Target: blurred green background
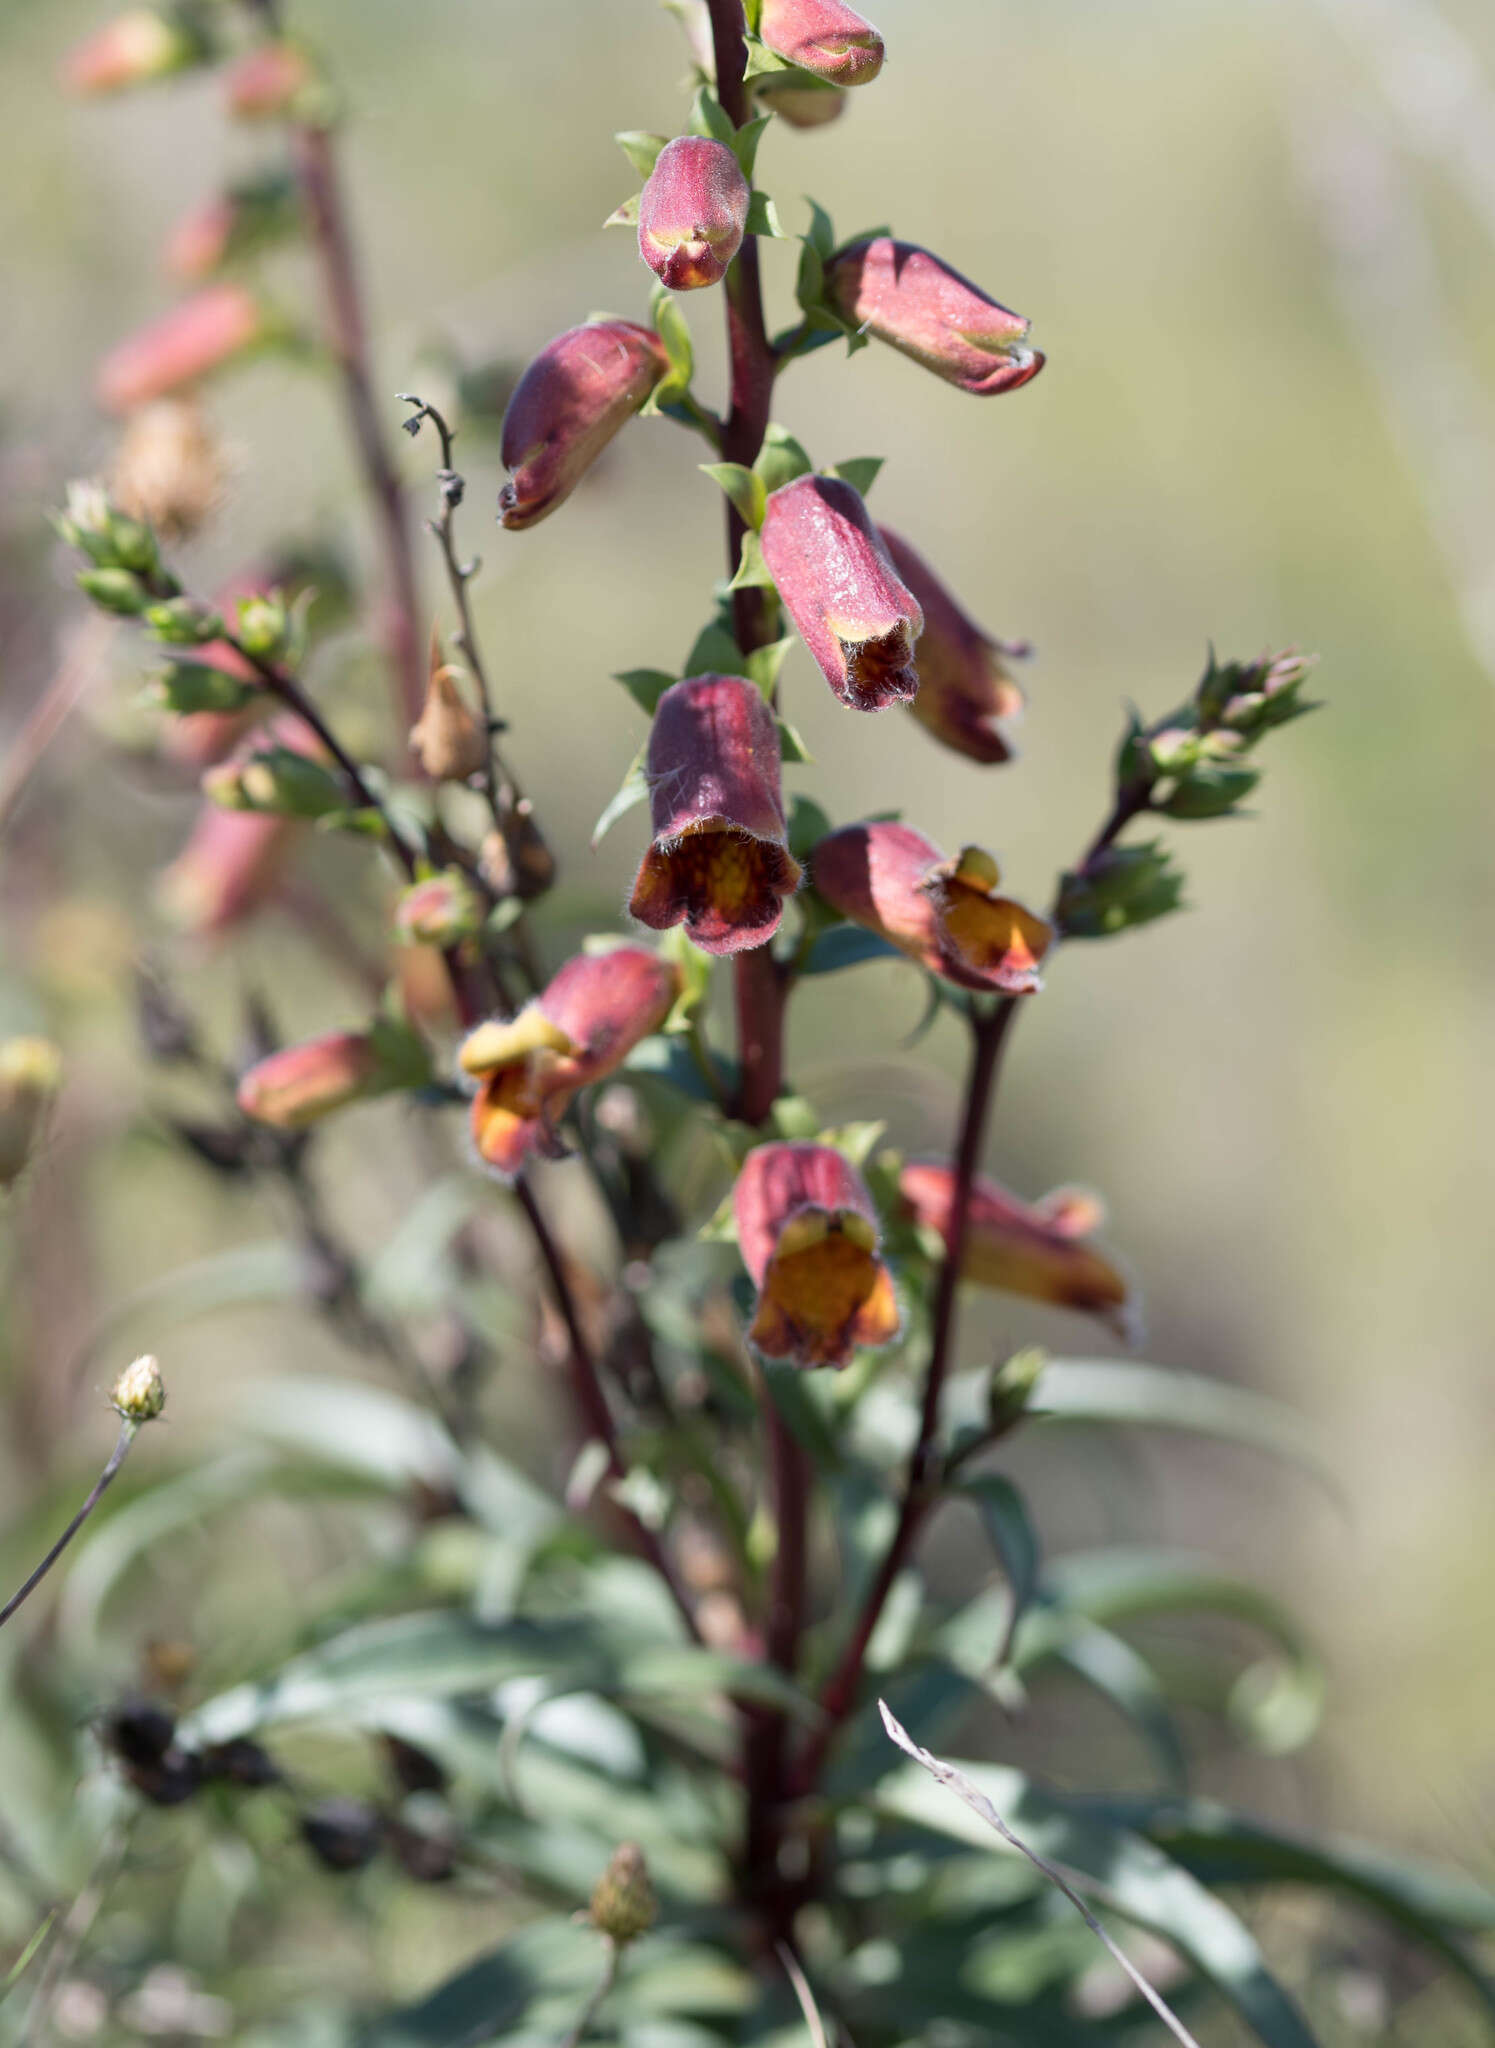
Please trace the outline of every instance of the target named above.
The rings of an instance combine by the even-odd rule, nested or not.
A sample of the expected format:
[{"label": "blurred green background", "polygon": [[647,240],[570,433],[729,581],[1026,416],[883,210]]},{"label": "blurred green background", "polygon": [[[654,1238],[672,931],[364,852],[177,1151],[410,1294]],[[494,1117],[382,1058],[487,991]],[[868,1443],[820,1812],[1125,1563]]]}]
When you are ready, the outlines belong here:
[{"label": "blurred green background", "polygon": [[[1111,945],[1070,948],[1019,1031],[988,1155],[1022,1193],[1077,1179],[1107,1194],[1110,1238],[1142,1279],[1149,1357],[1257,1385],[1294,1401],[1335,1446],[1343,1512],[1265,1464],[1151,1446],[1124,1473],[1023,1452],[1040,1524],[1061,1549],[1119,1527],[1246,1565],[1290,1595],[1326,1654],[1333,1691],[1314,1745],[1251,1786],[1270,1808],[1495,1871],[1495,1488],[1491,1488],[1495,1037],[1495,635],[1488,589],[1495,552],[1495,23],[1476,6],[1262,0],[1253,5],[878,0],[889,64],[832,129],[772,134],[758,172],[794,229],[812,191],[844,232],[886,218],[1031,317],[1049,367],[1020,397],[981,407],[886,350],[825,351],[787,374],[775,410],[821,461],[885,454],[873,508],[917,543],[987,626],[1036,643],[1020,763],[981,771],[940,750],[909,720],[844,715],[799,651],[787,669],[788,708],[816,759],[790,776],[841,819],[893,805],[953,848],[965,835],[995,846],[1016,891],[1038,902],[1098,822],[1124,704],[1158,715],[1190,689],[1206,657],[1298,643],[1320,651],[1323,712],[1273,742],[1254,820],[1175,831],[1191,912]],[[640,317],[648,296],[630,236],[597,229],[631,183],[610,131],[676,127],[685,65],[676,24],[647,1],[295,0],[348,90],[347,170],[376,322],[381,391],[425,387],[443,351],[517,361],[594,308]],[[0,1494],[23,1502],[38,1470],[83,1471],[103,1438],[93,1368],[66,1384],[81,1341],[143,1281],[270,1224],[141,1133],[150,1087],[129,1030],[128,963],[155,943],[148,879],[185,833],[191,794],[110,756],[137,671],[122,654],[111,688],[66,730],[0,846],[0,1027],[56,1032],[72,1060],[65,1110],[14,1226]],[[0,527],[0,756],[78,617],[41,522],[69,476],[107,464],[112,434],[87,397],[100,350],[171,300],[156,254],[174,220],[255,148],[226,132],[207,84],[79,108],[54,90],[56,60],[103,12],[89,0],[7,0],[0,12]],[[475,596],[515,754],[563,862],[566,929],[613,919],[642,840],[636,811],[592,854],[587,834],[640,740],[641,720],[609,671],[679,661],[705,615],[720,556],[718,504],[693,440],[662,420],[633,428],[562,514],[523,536],[492,529],[496,447],[468,434],[466,535],[488,562]],[[210,396],[237,470],[230,502],[191,560],[206,584],[285,529],[362,534],[336,407],[313,375],[267,363]],[[818,982],[795,1010],[792,1070],[832,1116],[881,1116],[911,1150],[947,1141],[961,1048],[944,1025],[905,1055],[923,993],[907,970],[877,966]],[[245,1310],[159,1337],[174,1393],[172,1456],[214,1433],[269,1354],[326,1366],[326,1343],[291,1315]],[[305,936],[272,918],[234,960],[172,954],[224,1019],[247,978],[272,979],[293,1028],[344,1022],[351,1003]],[[338,1199],[361,1227],[387,1234],[409,1193],[392,1123],[368,1112],[337,1133]],[[1084,1353],[1090,1332],[1007,1305],[969,1321],[967,1363],[1030,1335]],[[719,303],[688,304],[708,396],[720,393]],[[1085,1778],[1084,1734],[1044,1752],[1053,1775]],[[767,250],[776,317],[786,318],[793,251]],[[402,443],[401,462],[424,489],[434,450]]]}]

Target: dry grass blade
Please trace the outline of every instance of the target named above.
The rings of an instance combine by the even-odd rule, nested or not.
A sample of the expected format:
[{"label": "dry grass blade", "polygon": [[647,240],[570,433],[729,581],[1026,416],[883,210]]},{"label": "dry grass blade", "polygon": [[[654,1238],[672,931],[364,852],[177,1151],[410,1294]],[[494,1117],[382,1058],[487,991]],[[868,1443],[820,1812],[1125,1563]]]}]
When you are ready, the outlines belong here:
[{"label": "dry grass blade", "polygon": [[878,1706],[886,1731],[893,1742],[944,1786],[953,1792],[1029,1862],[1073,1904],[1089,1927],[1183,2048],[1199,2048],[1199,2043],[1111,1937],[1080,1896],[1060,1872],[1027,1846],[1006,1824],[988,1798],[964,1774],[916,1744],[882,1700]]},{"label": "dry grass blade", "polygon": [[830,2048],[830,2039],[808,1980],[793,1950],[786,1942],[781,1941],[776,1944],[776,1951],[798,2001],[814,2048]]}]

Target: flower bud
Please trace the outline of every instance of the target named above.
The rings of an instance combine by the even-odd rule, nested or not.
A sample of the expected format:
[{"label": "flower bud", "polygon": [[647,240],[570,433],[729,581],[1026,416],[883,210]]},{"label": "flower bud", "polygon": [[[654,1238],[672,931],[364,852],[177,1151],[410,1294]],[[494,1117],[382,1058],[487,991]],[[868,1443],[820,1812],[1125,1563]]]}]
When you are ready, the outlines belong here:
[{"label": "flower bud", "polygon": [[260,909],[273,895],[300,828],[293,820],[270,813],[227,811],[210,802],[205,805],[182,852],[162,874],[157,885],[158,900],[167,917],[181,929],[201,935],[221,935]]},{"label": "flower bud", "polygon": [[224,623],[220,614],[212,607],[186,596],[180,596],[147,605],[143,615],[153,637],[163,645],[202,647],[219,640],[224,632]]},{"label": "flower bud", "polygon": [[918,599],[900,578],[859,493],[842,479],[811,474],[798,478],[768,496],[761,538],[764,560],[792,620],[837,697],[852,709],[871,711],[913,701],[920,685],[913,650],[925,623]]},{"label": "flower bud", "polygon": [[164,578],[155,535],[144,520],[113,504],[102,483],[75,481],[69,484],[65,510],[55,519],[56,530],[67,543],[83,553],[96,568],[121,571],[155,580]]},{"label": "flower bud", "polygon": [[211,54],[210,45],[188,9],[161,9],[142,7],[128,10],[86,38],[66,56],[61,70],[64,87],[78,95],[102,95],[158,80],[202,62]]},{"label": "flower bud", "polygon": [[657,1918],[658,1907],[643,1852],[635,1843],[624,1843],[616,1849],[592,1893],[588,1915],[593,1926],[621,1948],[648,1932]]},{"label": "flower bud", "polygon": [[112,480],[113,496],[121,508],[172,544],[193,537],[216,508],[224,492],[226,467],[221,447],[194,400],[179,398],[158,400],[131,413],[115,458]]},{"label": "flower bud", "polygon": [[881,935],[929,970],[968,988],[1018,995],[1036,992],[1042,985],[1039,967],[1055,935],[1047,922],[1018,903],[998,894],[999,870],[992,856],[976,847],[963,848],[958,861],[947,861],[934,844],[909,827],[889,821],[845,827],[819,842],[811,857],[815,890],[844,917]]},{"label": "flower bud", "polygon": [[751,190],[735,154],[726,144],[707,137],[682,136],[665,144],[644,187],[639,202],[639,250],[644,261],[670,290],[681,291],[716,285],[723,277],[744,240]]},{"label": "flower bud", "polygon": [[505,528],[516,531],[534,525],[562,503],[606,446],[648,398],[670,366],[664,347],[653,330],[622,320],[599,320],[568,330],[550,342],[526,368],[504,413],[500,454],[511,475],[499,494],[499,521]]},{"label": "flower bud", "polygon": [[110,1393],[111,1403],[124,1420],[139,1423],[153,1420],[161,1414],[166,1402],[166,1393],[158,1361],[153,1355],[142,1355],[120,1373]]},{"label": "flower bud", "polygon": [[282,1782],[282,1773],[274,1760],[261,1745],[247,1738],[239,1737],[205,1747],[200,1754],[201,1773],[205,1780],[230,1784],[242,1789],[261,1789]]},{"label": "flower bud", "polygon": [[636,1044],[661,1027],[680,990],[676,967],[639,947],[621,946],[605,953],[577,955],[563,966],[541,994],[509,1021],[489,1020],[470,1033],[459,1053],[461,1069],[481,1082],[471,1110],[471,1128],[478,1155],[504,1177],[516,1176],[532,1152],[557,1150],[556,1124],[580,1089],[616,1071]]},{"label": "flower bud", "polygon": [[908,355],[944,379],[975,395],[994,395],[1029,382],[1043,366],[1044,356],[1026,344],[1030,322],[1002,307],[931,253],[914,245],[879,237],[849,246],[831,259],[825,273],[827,295],[847,322]]},{"label": "flower bud", "polygon": [[300,1130],[349,1104],[401,1088],[419,1085],[426,1077],[425,1049],[413,1033],[404,1027],[376,1024],[371,1030],[334,1032],[273,1052],[248,1069],[237,1086],[238,1107],[252,1119],[285,1130]]},{"label": "flower bud", "polygon": [[447,948],[473,936],[482,928],[484,903],[459,869],[452,868],[413,884],[401,894],[395,913],[397,934],[407,942]]},{"label": "flower bud", "polygon": [[762,111],[777,115],[793,128],[810,129],[827,125],[841,116],[846,104],[845,93],[836,86],[818,84],[797,78],[794,74],[770,74],[755,81],[756,97]]},{"label": "flower bud", "polygon": [[1018,1423],[1026,1412],[1048,1360],[1047,1352],[1038,1347],[1027,1347],[1009,1357],[992,1374],[987,1391],[987,1416],[989,1427],[998,1435],[1007,1433]]},{"label": "flower bud", "polygon": [[[962,1277],[975,1284],[1094,1314],[1129,1338],[1135,1314],[1134,1294],[1124,1274],[1088,1240],[1103,1216],[1097,1199],[1065,1189],[1029,1205],[988,1179],[976,1179],[968,1208]],[[955,1176],[950,1166],[910,1162],[901,1172],[900,1189],[913,1219],[944,1237],[951,1217]]]},{"label": "flower bud", "polygon": [[410,748],[428,776],[437,781],[463,782],[485,770],[490,754],[490,740],[479,717],[465,702],[457,686],[458,668],[444,662],[439,636],[433,631],[430,651],[427,693],[421,716],[409,733]]},{"label": "flower bud", "polygon": [[876,1212],[860,1174],[838,1150],[811,1141],[761,1145],[745,1157],[735,1188],[733,1203],[742,1258],[759,1292],[749,1339],[764,1356],[789,1360],[802,1367],[846,1364],[857,1347],[887,1344],[899,1333],[900,1318],[891,1275],[879,1257],[880,1233]]},{"label": "flower bud", "polygon": [[56,1045],[40,1037],[16,1037],[0,1042],[0,1190],[15,1184],[36,1149],[62,1082],[62,1057]]},{"label": "flower bud", "polygon": [[120,413],[187,387],[267,340],[272,330],[267,312],[249,290],[238,283],[226,282],[209,286],[116,345],[104,358],[96,379],[96,396],[108,411]]},{"label": "flower bud", "polygon": [[347,798],[341,780],[324,763],[326,756],[320,744],[293,715],[282,715],[251,733],[226,760],[206,770],[200,781],[205,795],[226,809],[269,812],[288,817],[315,818],[345,808]]},{"label": "flower bud", "polygon": [[919,691],[910,708],[914,717],[941,743],[975,761],[992,765],[1013,759],[1015,749],[1004,725],[1022,715],[1023,693],[1004,667],[1002,656],[1025,653],[1027,648],[993,640],[964,610],[919,554],[894,531],[882,526],[878,530],[897,571],[920,605],[925,623],[917,648]]},{"label": "flower bud", "polygon": [[804,69],[839,86],[852,87],[870,82],[878,75],[884,60],[884,41],[875,29],[841,0],[762,0],[758,32],[765,47]]},{"label": "flower bud", "polygon": [[758,687],[744,677],[707,674],[688,678],[668,688],[658,702],[647,753],[653,839],[643,858],[628,906],[632,916],[659,931],[684,922],[689,939],[706,953],[725,955],[761,946],[771,939],[782,918],[784,899],[798,888],[802,871],[788,851],[781,787],[779,739],[772,714]]},{"label": "flower bud", "polygon": [[234,119],[253,120],[296,115],[321,85],[319,70],[307,49],[287,39],[261,43],[235,60],[225,71],[223,81],[226,110]]},{"label": "flower bud", "polygon": [[101,610],[122,617],[135,617],[141,614],[150,600],[148,589],[133,572],[117,568],[81,570],[75,576],[76,586]]}]

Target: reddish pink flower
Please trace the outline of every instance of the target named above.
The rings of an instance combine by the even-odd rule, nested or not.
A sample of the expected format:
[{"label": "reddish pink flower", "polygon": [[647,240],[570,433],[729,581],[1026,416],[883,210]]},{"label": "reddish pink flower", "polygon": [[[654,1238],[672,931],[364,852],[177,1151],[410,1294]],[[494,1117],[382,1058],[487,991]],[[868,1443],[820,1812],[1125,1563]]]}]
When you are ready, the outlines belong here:
[{"label": "reddish pink flower", "polygon": [[163,266],[169,275],[184,282],[196,282],[213,275],[225,261],[237,221],[237,211],[230,194],[216,194],[195,206],[179,220],[169,236],[163,252]]},{"label": "reddish pink flower", "polygon": [[186,846],[160,877],[158,891],[164,912],[183,929],[201,935],[219,935],[254,913],[274,894],[287,857],[303,827],[293,820],[271,814],[225,810],[211,802],[203,806]]},{"label": "reddish pink flower", "polygon": [[511,476],[499,495],[499,522],[511,531],[532,526],[562,503],[613,437],[641,407],[669,367],[666,353],[654,331],[622,320],[602,320],[576,327],[553,339],[528,366],[513,393],[504,415],[501,454]]},{"label": "reddish pink flower", "polygon": [[880,1234],[876,1212],[860,1174],[840,1152],[815,1142],[768,1143],[747,1154],[734,1190],[734,1210],[742,1258],[759,1292],[749,1340],[767,1357],[788,1359],[802,1367],[846,1364],[857,1347],[885,1345],[899,1333],[900,1318],[891,1275],[879,1256]]},{"label": "reddish pink flower", "polygon": [[997,303],[931,253],[917,246],[881,237],[851,245],[831,259],[826,268],[826,289],[844,319],[916,360],[942,378],[975,395],[992,395],[1024,385],[1043,368],[1044,356],[1026,344],[1030,323]]},{"label": "reddish pink flower", "polygon": [[681,291],[710,286],[722,280],[744,237],[751,190],[734,153],[725,144],[709,138],[686,136],[674,139],[663,148],[643,189],[639,204],[639,245],[641,257],[669,289]]},{"label": "reddish pink flower", "polygon": [[797,479],[769,495],[761,537],[764,560],[796,628],[840,701],[856,710],[873,711],[914,700],[919,684],[913,650],[925,623],[918,599],[900,578],[859,493],[843,479],[811,474]]},{"label": "reddish pink flower", "polygon": [[839,0],[763,0],[758,30],[761,41],[770,50],[818,76],[847,88],[866,83],[877,77],[884,60],[883,38],[866,20]]},{"label": "reddish pink flower", "polygon": [[189,386],[265,340],[270,330],[265,311],[250,291],[237,283],[225,282],[206,288],[115,346],[100,365],[96,387],[99,400],[108,410],[118,413]]},{"label": "reddish pink flower", "polygon": [[1048,922],[997,892],[999,872],[993,856],[973,846],[963,849],[958,861],[948,861],[933,843],[909,827],[892,821],[845,827],[819,842],[812,856],[813,881],[819,894],[846,918],[881,935],[930,970],[967,988],[1017,995],[1035,992],[1042,986],[1039,968],[1054,936]]},{"label": "reddish pink flower", "polygon": [[290,1131],[304,1128],[348,1104],[381,1092],[385,1085],[384,1066],[374,1039],[366,1032],[332,1032],[273,1053],[248,1070],[238,1083],[237,1100],[244,1113],[257,1121]]},{"label": "reddish pink flower", "polygon": [[317,72],[307,51],[294,43],[274,40],[250,50],[227,67],[224,76],[224,94],[228,112],[239,119],[264,119],[294,112],[303,93],[316,82]]},{"label": "reddish pink flower", "polygon": [[666,689],[656,709],[647,758],[653,836],[638,873],[629,905],[632,916],[659,931],[684,921],[690,939],[703,950],[720,956],[758,947],[770,941],[781,920],[784,899],[798,888],[802,871],[787,849],[777,728],[759,688],[743,677],[708,674],[689,678]]},{"label": "reddish pink flower", "polygon": [[919,691],[910,708],[915,718],[941,743],[975,761],[992,765],[1013,759],[1015,749],[1003,725],[1021,716],[1024,694],[1003,666],[1003,657],[1026,653],[1026,649],[992,639],[964,610],[920,555],[891,528],[878,528],[897,571],[918,600],[925,619],[917,651]]},{"label": "reddish pink flower", "polygon": [[[1097,1315],[1129,1337],[1136,1307],[1126,1276],[1089,1241],[1104,1219],[1098,1199],[1082,1190],[1061,1189],[1029,1205],[988,1179],[978,1178],[972,1189],[961,1272],[972,1283]],[[914,1220],[944,1235],[950,1222],[955,1176],[949,1165],[909,1163],[900,1176],[901,1191]]]},{"label": "reddish pink flower", "polygon": [[141,7],[128,10],[94,32],[68,54],[62,65],[62,82],[69,91],[84,95],[105,94],[163,78],[200,60],[206,51],[202,40],[154,8]]},{"label": "reddish pink flower", "polygon": [[458,1056],[463,1070],[481,1081],[471,1109],[471,1128],[478,1154],[496,1173],[513,1178],[533,1152],[558,1150],[557,1122],[580,1089],[612,1073],[640,1041],[660,1028],[679,992],[678,970],[643,948],[623,946],[605,953],[578,955],[561,968],[543,992],[511,1020],[485,1022],[468,1036]]}]

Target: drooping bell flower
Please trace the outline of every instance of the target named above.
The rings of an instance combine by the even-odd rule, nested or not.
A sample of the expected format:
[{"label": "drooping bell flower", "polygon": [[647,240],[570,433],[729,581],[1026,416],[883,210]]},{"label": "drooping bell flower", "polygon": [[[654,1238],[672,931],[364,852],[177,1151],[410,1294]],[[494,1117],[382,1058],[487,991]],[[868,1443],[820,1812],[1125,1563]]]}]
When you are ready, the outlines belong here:
[{"label": "drooping bell flower", "polygon": [[68,90],[81,95],[102,95],[162,79],[204,60],[210,47],[185,13],[140,6],[126,11],[94,32],[71,50],[62,63],[62,82]]},{"label": "drooping bell flower", "polygon": [[799,887],[802,871],[788,850],[781,784],[779,739],[772,714],[759,689],[745,677],[707,674],[676,682],[660,697],[650,737],[647,761],[653,838],[640,866],[629,903],[630,914],[656,931],[684,922],[691,941],[707,953],[727,955],[765,945],[779,927],[785,899]]},{"label": "drooping bell flower", "polygon": [[303,827],[293,820],[270,813],[224,810],[212,801],[205,803],[184,848],[158,879],[157,896],[164,914],[181,929],[200,936],[215,936],[233,928],[262,907],[275,893],[285,863]]},{"label": "drooping bell flower", "polygon": [[909,827],[892,821],[848,826],[818,842],[811,859],[815,889],[841,915],[883,937],[931,971],[968,988],[1021,996],[1041,989],[1040,966],[1054,936],[1052,926],[1017,902],[998,894],[999,870],[993,856],[976,847],[965,847],[956,861],[947,860],[933,843]]},{"label": "drooping bell flower", "polygon": [[853,244],[830,259],[825,272],[827,293],[846,321],[913,358],[945,380],[974,395],[994,395],[1029,382],[1043,366],[1044,356],[1027,344],[1030,322],[994,301],[933,254],[917,246],[879,237]]},{"label": "drooping bell flower", "polygon": [[499,522],[514,531],[535,525],[565,500],[604,448],[645,402],[668,368],[667,354],[653,330],[622,320],[600,320],[571,329],[552,340],[528,366],[515,389],[504,414],[501,453],[511,476],[499,494]]},{"label": "drooping bell flower", "polygon": [[[989,1179],[980,1176],[973,1185],[968,1210],[961,1274],[972,1283],[1097,1315],[1124,1336],[1132,1337],[1137,1305],[1127,1277],[1091,1240],[1105,1219],[1099,1199],[1083,1190],[1060,1189],[1035,1203],[1025,1203]],[[955,1176],[949,1165],[910,1162],[901,1170],[900,1189],[914,1220],[944,1235],[951,1219]]]},{"label": "drooping bell flower", "polygon": [[299,223],[301,216],[298,192],[290,176],[279,172],[243,179],[195,204],[173,227],[163,249],[163,267],[169,276],[185,283],[200,283],[221,273],[238,258],[287,236]]},{"label": "drooping bell flower", "polygon": [[644,261],[670,290],[683,291],[714,285],[724,277],[744,238],[751,190],[735,154],[726,144],[707,137],[683,136],[670,141],[660,153],[639,200],[639,250]]},{"label": "drooping bell flower", "polygon": [[812,474],[798,478],[768,496],[761,537],[763,556],[781,598],[806,645],[838,698],[850,708],[871,712],[914,700],[920,684],[913,650],[925,623],[918,599],[900,577],[858,491],[843,479]]},{"label": "drooping bell flower", "polygon": [[240,56],[224,71],[223,86],[226,109],[233,118],[258,121],[301,112],[308,96],[320,83],[318,69],[309,52],[297,43],[284,39],[266,42]]},{"label": "drooping bell flower", "polygon": [[842,87],[852,87],[870,82],[880,72],[885,55],[882,37],[865,19],[839,0],[763,0],[758,28],[759,38],[768,49],[805,69]]},{"label": "drooping bell flower", "polygon": [[370,1033],[339,1031],[278,1050],[248,1069],[237,1086],[239,1108],[252,1119],[285,1130],[302,1130],[342,1107],[380,1092],[387,1084],[376,1042]]},{"label": "drooping bell flower", "polygon": [[786,1359],[802,1367],[846,1364],[857,1347],[885,1345],[899,1333],[900,1317],[891,1275],[879,1256],[880,1232],[876,1211],[860,1174],[838,1150],[815,1142],[775,1142],[758,1147],[745,1158],[734,1191],[733,1205],[742,1258],[759,1292],[749,1339],[766,1357]]},{"label": "drooping bell flower", "polygon": [[678,970],[642,947],[621,946],[605,953],[578,955],[561,968],[543,992],[509,1021],[489,1020],[470,1033],[458,1054],[462,1070],[480,1082],[471,1106],[471,1129],[479,1157],[499,1174],[512,1179],[535,1151],[554,1153],[559,1145],[555,1125],[579,1090],[615,1071],[635,1046],[662,1025],[680,991]]},{"label": "drooping bell flower", "polygon": [[226,282],[209,286],[116,345],[103,360],[96,379],[96,394],[105,409],[117,413],[182,390],[264,342],[271,332],[271,322],[260,302],[241,284]]},{"label": "drooping bell flower", "polygon": [[878,528],[898,572],[918,600],[925,620],[917,651],[919,691],[910,708],[914,717],[941,743],[972,760],[990,765],[1012,760],[1016,749],[1006,728],[1023,711],[1023,693],[1004,666],[1004,657],[1015,658],[1029,651],[1020,643],[1005,643],[992,638],[966,612],[918,552],[890,528]]}]

